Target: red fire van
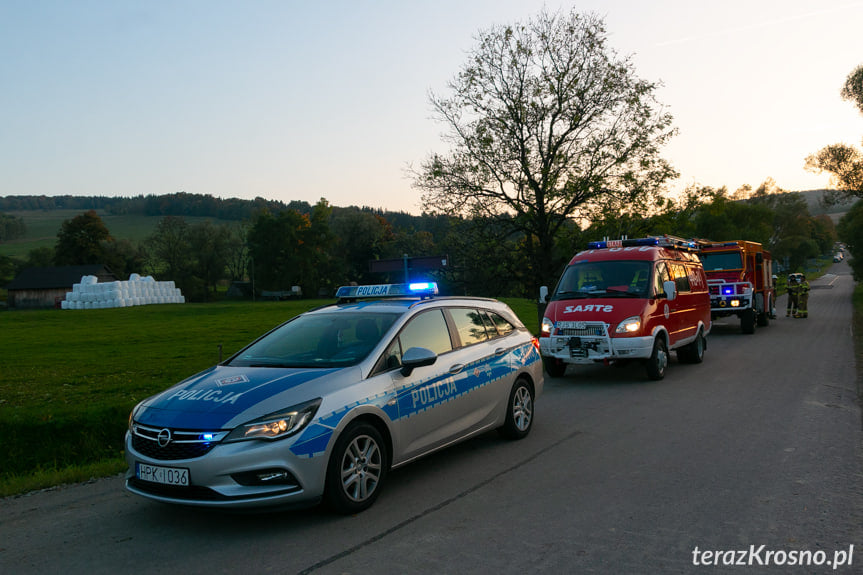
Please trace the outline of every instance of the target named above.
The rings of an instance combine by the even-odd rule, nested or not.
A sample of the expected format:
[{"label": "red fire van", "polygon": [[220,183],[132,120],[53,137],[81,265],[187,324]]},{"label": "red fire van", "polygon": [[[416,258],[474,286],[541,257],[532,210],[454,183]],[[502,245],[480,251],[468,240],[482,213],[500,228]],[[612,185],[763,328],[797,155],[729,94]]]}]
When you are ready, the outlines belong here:
[{"label": "red fire van", "polygon": [[648,238],[591,242],[588,249],[575,255],[562,275],[553,294],[549,298],[546,287],[541,291],[541,301],[547,304],[541,324],[540,347],[546,370],[551,377],[562,377],[568,364],[607,363],[639,359],[644,361],[648,377],[656,380],[664,378],[670,350],[675,350],[680,362],[698,363],[702,361],[711,324],[711,305],[705,273],[697,254],[698,248],[695,242],[665,236]]}]

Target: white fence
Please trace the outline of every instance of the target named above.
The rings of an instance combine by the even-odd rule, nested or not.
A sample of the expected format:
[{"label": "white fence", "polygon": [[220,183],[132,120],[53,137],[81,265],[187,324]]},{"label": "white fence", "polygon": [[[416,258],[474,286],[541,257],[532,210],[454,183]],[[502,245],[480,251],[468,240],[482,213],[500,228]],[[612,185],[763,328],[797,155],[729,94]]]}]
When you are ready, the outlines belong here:
[{"label": "white fence", "polygon": [[99,309],[154,304],[184,303],[185,299],[179,288],[176,288],[173,281],[156,281],[150,276],[142,277],[138,274],[131,274],[129,281],[119,281],[98,283],[96,276],[85,276],[81,278],[81,282],[73,285],[73,291],[67,292],[65,300],[61,302],[62,309]]}]

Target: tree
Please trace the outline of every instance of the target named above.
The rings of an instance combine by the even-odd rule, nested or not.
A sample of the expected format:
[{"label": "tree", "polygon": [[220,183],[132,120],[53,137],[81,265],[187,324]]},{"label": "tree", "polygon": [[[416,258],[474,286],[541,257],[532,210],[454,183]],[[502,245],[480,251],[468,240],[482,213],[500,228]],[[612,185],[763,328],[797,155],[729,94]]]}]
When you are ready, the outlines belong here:
[{"label": "tree", "polygon": [[[826,172],[831,174],[831,184],[838,188],[838,193],[825,196],[826,201],[831,202],[855,197],[863,199],[863,153],[853,147],[842,143],[827,146],[816,153],[807,157],[805,165],[808,170],[815,172]],[[863,114],[863,64],[850,73],[840,92],[841,97],[845,100],[851,100]]]},{"label": "tree", "polygon": [[312,227],[308,216],[286,208],[275,215],[266,210],[258,214],[248,234],[249,254],[252,260],[253,280],[256,290],[269,290],[280,291],[289,289],[292,285],[302,285],[302,276],[306,251],[305,244],[308,230]]},{"label": "tree", "polygon": [[556,234],[579,212],[610,199],[634,204],[641,201],[677,173],[659,155],[659,149],[674,133],[671,116],[655,100],[657,85],[637,78],[630,58],[620,58],[607,46],[604,22],[594,14],[550,14],[544,11],[526,24],[494,27],[478,36],[478,46],[450,85],[451,97],[430,96],[435,116],[448,128],[443,138],[453,146],[447,155],[433,154],[414,174],[414,186],[423,191],[423,207],[430,212],[494,218],[507,213],[509,225],[524,236],[523,248],[533,269],[530,276],[536,285],[553,282],[557,268],[553,255]]},{"label": "tree", "polygon": [[90,210],[69,220],[64,221],[58,234],[55,246],[55,265],[69,265],[102,264],[104,256],[102,242],[112,241],[109,231],[95,210]]},{"label": "tree", "polygon": [[837,229],[839,239],[846,244],[846,246],[852,256],[850,263],[855,279],[859,281],[863,278],[863,200],[856,202],[849,211],[844,214],[840,220]]},{"label": "tree", "polygon": [[146,261],[146,255],[142,247],[139,243],[124,238],[119,240],[108,242],[102,242],[104,262],[116,277],[123,279],[128,278],[131,273],[135,272],[139,273],[143,271]]},{"label": "tree", "polygon": [[352,209],[344,209],[334,213],[331,222],[331,229],[336,239],[337,253],[340,258],[338,283],[347,283],[352,281],[360,283],[376,283],[380,279],[369,272],[369,261],[402,256],[393,252],[391,248],[394,238],[392,227],[383,216],[369,212]]},{"label": "tree", "polygon": [[230,236],[230,228],[226,225],[215,225],[208,219],[189,227],[188,236],[191,257],[192,284],[195,293],[198,293],[203,301],[208,301],[210,286],[215,293],[218,280],[224,279],[228,258],[228,244]]},{"label": "tree", "polygon": [[165,216],[159,222],[153,234],[145,242],[149,249],[152,257],[156,260],[151,267],[162,272],[158,275],[163,275],[178,283],[182,289],[185,279],[189,274],[190,249],[189,236],[189,227],[183,217]]}]

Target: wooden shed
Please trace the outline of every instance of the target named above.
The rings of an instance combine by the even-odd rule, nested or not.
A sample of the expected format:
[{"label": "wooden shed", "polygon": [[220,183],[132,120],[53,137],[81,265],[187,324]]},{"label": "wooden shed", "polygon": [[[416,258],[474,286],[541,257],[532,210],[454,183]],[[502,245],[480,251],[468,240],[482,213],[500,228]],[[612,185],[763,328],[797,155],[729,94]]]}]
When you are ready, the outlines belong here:
[{"label": "wooden shed", "polygon": [[66,293],[72,291],[74,283],[80,283],[82,277],[90,275],[96,276],[99,283],[119,280],[106,266],[99,264],[89,265],[49,267],[36,267],[24,269],[13,281],[6,286],[8,291],[7,302],[9,308],[43,308],[60,307],[60,303],[65,299]]}]

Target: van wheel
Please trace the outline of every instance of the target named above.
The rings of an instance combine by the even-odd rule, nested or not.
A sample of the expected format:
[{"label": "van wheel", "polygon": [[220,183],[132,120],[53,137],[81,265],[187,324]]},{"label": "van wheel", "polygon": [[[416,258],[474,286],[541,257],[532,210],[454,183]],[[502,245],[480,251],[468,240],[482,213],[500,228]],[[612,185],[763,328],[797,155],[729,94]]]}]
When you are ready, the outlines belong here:
[{"label": "van wheel", "polygon": [[767,305],[763,311],[763,312],[758,314],[757,319],[757,325],[760,327],[765,327],[769,326],[770,318],[770,311],[772,307],[772,302],[769,296],[767,298]]},{"label": "van wheel", "polygon": [[556,358],[543,358],[543,363],[545,370],[550,377],[562,377],[565,375],[567,364]]},{"label": "van wheel", "polygon": [[660,380],[664,378],[665,372],[668,362],[668,355],[667,346],[663,337],[661,335],[656,337],[654,342],[652,354],[646,363],[646,369],[648,378],[652,380]]},{"label": "van wheel", "polygon": [[742,333],[747,334],[752,334],[755,332],[756,320],[756,314],[755,310],[750,308],[750,309],[743,311],[741,315],[741,329]]},{"label": "van wheel", "polygon": [[703,361],[704,352],[706,348],[706,341],[701,330],[699,332],[695,340],[677,351],[678,358],[681,362],[697,364]]}]

